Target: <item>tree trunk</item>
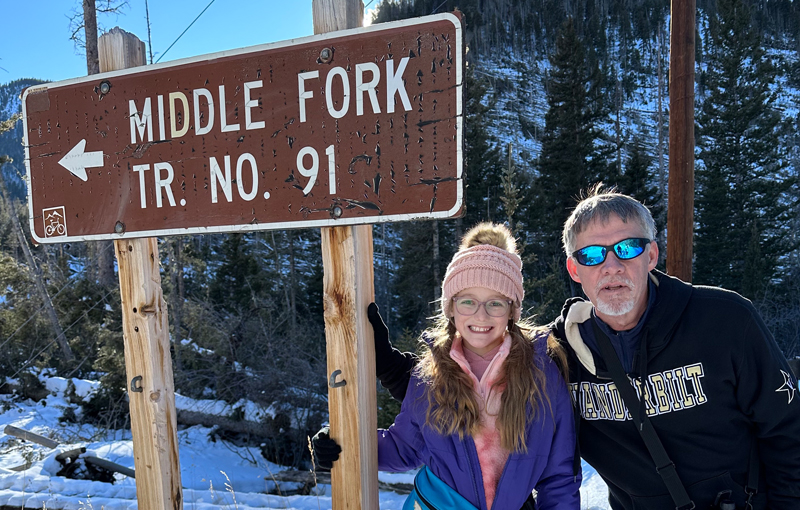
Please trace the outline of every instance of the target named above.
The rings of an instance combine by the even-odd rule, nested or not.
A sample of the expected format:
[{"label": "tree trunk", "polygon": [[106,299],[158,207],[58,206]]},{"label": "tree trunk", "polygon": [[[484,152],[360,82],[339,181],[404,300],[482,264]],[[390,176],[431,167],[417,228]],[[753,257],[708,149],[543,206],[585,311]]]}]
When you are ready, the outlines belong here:
[{"label": "tree trunk", "polygon": [[[118,284],[114,269],[113,241],[99,241],[92,243],[89,251],[92,256],[90,265],[96,265],[97,271],[89,271],[93,281],[95,276],[102,288],[111,288]],[[89,76],[100,72],[99,62],[97,22],[95,0],[83,0],[83,11],[87,72]]]},{"label": "tree trunk", "polygon": [[696,4],[695,0],[681,1],[673,0],[671,13],[669,95],[670,102],[669,113],[669,203],[667,219],[668,242],[667,247],[667,273],[688,283],[692,282],[694,183],[694,109]]},{"label": "tree trunk", "polygon": [[181,360],[180,349],[182,337],[181,331],[182,309],[185,294],[185,290],[183,276],[183,263],[182,259],[183,245],[183,241],[181,237],[177,236],[173,238],[169,244],[172,250],[171,256],[172,262],[170,266],[170,274],[172,282],[172,291],[170,297],[171,314],[173,325],[174,361],[176,372],[180,374],[181,368]]},{"label": "tree trunk", "polygon": [[280,283],[283,290],[285,303],[287,312],[292,310],[292,300],[290,296],[289,285],[287,285],[286,281],[283,277],[284,273],[282,270],[282,263],[274,231],[270,231],[273,251],[275,258],[275,268],[276,274],[280,276]]},{"label": "tree trunk", "polygon": [[99,62],[98,43],[97,24],[95,0],[83,0],[83,4],[85,39],[85,44],[87,67],[87,75],[99,74]]},{"label": "tree trunk", "polygon": [[616,146],[617,172],[617,178],[620,179],[623,173],[622,154],[622,138],[621,115],[621,111],[623,106],[622,87],[621,79],[619,75],[619,70],[617,70],[615,93],[615,108],[616,112],[615,129]]},{"label": "tree trunk", "polygon": [[440,254],[439,243],[439,225],[438,220],[432,220],[433,228],[433,268],[434,294],[434,299],[437,300],[441,297],[441,286],[437,283],[440,282],[439,263]]},{"label": "tree trunk", "polygon": [[666,257],[666,238],[665,231],[667,207],[667,193],[664,154],[665,139],[664,134],[665,133],[663,100],[665,85],[663,60],[664,48],[664,35],[663,26],[660,24],[658,32],[657,57],[658,81],[657,125],[658,141],[658,146],[657,150],[658,158],[658,182],[660,198],[662,204],[659,222],[662,226],[661,230],[658,233],[659,257],[659,262],[663,263]]},{"label": "tree trunk", "polygon": [[98,272],[97,271],[98,281],[102,288],[109,289],[118,285],[118,280],[115,273],[114,268],[113,241],[100,241],[96,243],[96,248]]},{"label": "tree trunk", "polygon": [[42,273],[30,250],[28,243],[18,217],[13,203],[7,193],[2,173],[0,173],[0,196],[2,196],[2,202],[6,204],[10,218],[21,248],[24,254],[29,267],[33,273],[35,286],[56,335],[56,342],[60,350],[62,360],[66,362],[70,362],[74,360],[74,356],[68,343],[45,285]]},{"label": "tree trunk", "polygon": [[295,334],[297,325],[296,300],[296,271],[295,248],[294,240],[295,236],[294,231],[288,231],[289,241],[289,269],[290,277],[289,281],[290,295],[290,307],[291,329],[293,335]]}]

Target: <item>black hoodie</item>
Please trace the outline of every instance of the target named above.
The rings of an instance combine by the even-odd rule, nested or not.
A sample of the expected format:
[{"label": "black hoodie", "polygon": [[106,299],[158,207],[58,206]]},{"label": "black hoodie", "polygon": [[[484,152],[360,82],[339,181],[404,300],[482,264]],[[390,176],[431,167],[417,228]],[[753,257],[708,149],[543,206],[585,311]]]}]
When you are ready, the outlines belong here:
[{"label": "black hoodie", "polygon": [[[654,270],[650,278],[658,287],[657,298],[644,322],[638,360],[629,374],[639,395],[645,393],[645,410],[697,509],[708,509],[720,492],[729,491],[738,508],[743,508],[751,445],[756,441],[760,460],[758,494],[754,499],[755,509],[786,510],[800,508],[800,397],[797,393],[797,383],[782,353],[751,303],[736,293],[709,287],[693,286]],[[579,437],[581,455],[607,482],[612,509],[674,510],[675,506],[602,360],[582,341],[579,324],[592,317],[592,303],[574,298],[566,303],[561,316],[550,326],[570,354],[570,385],[581,415]]]}]

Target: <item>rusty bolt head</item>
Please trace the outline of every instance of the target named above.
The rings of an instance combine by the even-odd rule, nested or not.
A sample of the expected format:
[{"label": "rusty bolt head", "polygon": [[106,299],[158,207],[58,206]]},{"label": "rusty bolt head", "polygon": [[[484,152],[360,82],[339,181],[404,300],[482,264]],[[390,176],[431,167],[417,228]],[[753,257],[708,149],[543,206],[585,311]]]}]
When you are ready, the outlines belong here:
[{"label": "rusty bolt head", "polygon": [[332,59],[333,53],[331,49],[326,47],[321,50],[320,55],[320,61],[323,63],[328,63]]},{"label": "rusty bolt head", "polygon": [[99,90],[102,95],[108,94],[109,93],[111,88],[111,84],[107,81],[102,81],[99,86]]},{"label": "rusty bolt head", "polygon": [[120,234],[124,233],[125,231],[125,225],[122,221],[117,221],[114,228],[115,233]]},{"label": "rusty bolt head", "polygon": [[332,210],[334,218],[339,218],[341,217],[343,213],[343,209],[340,206],[336,205],[338,206],[334,206],[333,211]]}]

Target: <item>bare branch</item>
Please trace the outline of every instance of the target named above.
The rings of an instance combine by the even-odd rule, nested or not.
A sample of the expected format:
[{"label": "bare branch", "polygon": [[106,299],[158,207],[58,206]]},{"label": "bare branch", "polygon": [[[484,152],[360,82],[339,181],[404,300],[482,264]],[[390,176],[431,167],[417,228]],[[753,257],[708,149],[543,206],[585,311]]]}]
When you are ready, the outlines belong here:
[{"label": "bare branch", "polygon": [[[76,0],[77,6],[73,7],[71,14],[67,16],[69,21],[70,40],[74,42],[76,49],[85,50],[85,43],[84,32],[85,28],[83,11],[82,6],[82,0]],[[95,0],[96,12],[103,15],[108,15],[112,14],[117,15],[122,13],[125,7],[130,6],[126,0]],[[99,32],[103,33],[107,32],[104,27],[98,26]]]}]

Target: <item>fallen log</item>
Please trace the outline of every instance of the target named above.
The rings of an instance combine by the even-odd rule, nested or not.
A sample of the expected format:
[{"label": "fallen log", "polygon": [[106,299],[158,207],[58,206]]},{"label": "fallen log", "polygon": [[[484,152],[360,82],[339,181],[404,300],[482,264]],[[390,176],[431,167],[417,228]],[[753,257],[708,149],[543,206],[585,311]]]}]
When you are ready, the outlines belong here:
[{"label": "fallen log", "polygon": [[19,472],[20,472],[25,470],[31,467],[32,463],[31,461],[27,461],[27,462],[21,465],[8,468],[6,468],[12,471]]},{"label": "fallen log", "polygon": [[233,432],[241,434],[249,434],[253,436],[265,438],[273,437],[279,433],[279,429],[269,419],[262,422],[256,422],[244,420],[239,420],[217,415],[179,409],[177,412],[177,420],[178,424],[187,426],[200,425],[207,427],[215,427],[229,432]]},{"label": "fallen log", "polygon": [[9,425],[7,425],[4,430],[5,434],[11,435],[21,439],[33,442],[51,449],[56,448],[59,444],[58,442],[51,439],[32,432]]},{"label": "fallen log", "polygon": [[[322,471],[315,472],[294,470],[285,470],[271,475],[270,479],[275,482],[289,482],[302,483],[306,485],[312,486],[316,484],[331,484],[331,478],[330,472]],[[381,482],[379,481],[378,486],[379,490],[387,490],[395,492],[399,494],[409,494],[413,489],[413,484],[406,484],[402,483],[392,484]]]},{"label": "fallen log", "polygon": [[83,447],[78,448],[62,452],[56,455],[56,460],[63,464],[64,462],[69,461],[73,461],[82,454],[86,452],[86,448]]},{"label": "fallen log", "polygon": [[119,473],[132,478],[135,478],[135,473],[134,469],[129,468],[104,459],[88,455],[84,455],[83,458],[85,462],[102,468],[111,471]]}]

